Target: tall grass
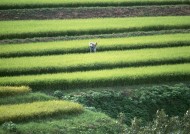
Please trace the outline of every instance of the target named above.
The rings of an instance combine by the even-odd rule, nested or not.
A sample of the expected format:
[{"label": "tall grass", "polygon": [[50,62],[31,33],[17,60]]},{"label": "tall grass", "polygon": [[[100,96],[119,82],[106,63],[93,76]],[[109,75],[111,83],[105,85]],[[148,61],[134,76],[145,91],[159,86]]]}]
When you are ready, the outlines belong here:
[{"label": "tall grass", "polygon": [[89,52],[88,44],[90,41],[94,41],[98,42],[98,51],[115,50],[135,49],[146,48],[167,47],[181,46],[190,45],[190,33],[185,33],[187,34],[170,34],[156,35],[146,36],[123,38],[125,37],[119,38],[109,38],[103,39],[99,38],[82,40],[62,41],[52,42],[45,42],[17,44],[1,44],[0,47],[0,57],[7,57],[26,56],[49,55],[54,54],[78,53],[84,53]]},{"label": "tall grass", "polygon": [[46,101],[42,102],[36,102],[23,104],[11,105],[6,105],[0,106],[0,123],[2,123],[8,121],[27,121],[28,119],[39,118],[43,117],[52,116],[58,114],[68,114],[79,113],[83,111],[84,110],[82,105],[75,103],[67,101]]},{"label": "tall grass", "polygon": [[25,86],[16,87],[4,86],[0,86],[0,97],[12,96],[17,95],[29,93],[31,90],[29,87]]},{"label": "tall grass", "polygon": [[13,38],[20,38],[39,37],[56,36],[73,35],[96,34],[118,33],[130,31],[144,31],[172,29],[183,29],[190,28],[190,17],[188,16],[168,16],[166,17],[146,17],[124,18],[105,18],[89,19],[85,19],[63,20],[31,20],[25,21],[21,20],[17,21],[0,21],[0,39]]},{"label": "tall grass", "polygon": [[125,85],[138,84],[166,82],[177,81],[181,81],[190,80],[190,64],[178,64],[174,65],[150,66],[133,68],[111,69],[108,70],[90,71],[83,72],[65,73],[50,74],[40,75],[16,76],[14,77],[0,77],[0,85],[28,85],[32,87],[34,88],[32,89],[49,89],[53,88],[66,89],[76,88],[95,87],[110,86],[121,85],[119,86]]},{"label": "tall grass", "polygon": [[190,62],[190,46],[184,47],[163,48],[155,49],[148,49],[124,51],[114,51],[94,53],[82,54],[71,54],[67,55],[49,56],[33,57],[11,58],[0,59],[0,72],[1,76],[13,75],[34,74],[50,73],[70,71],[76,71],[91,70],[111,68],[119,67],[140,66],[149,65],[164,64],[175,63],[179,63]]},{"label": "tall grass", "polygon": [[89,7],[94,6],[127,6],[146,5],[166,5],[185,4],[189,4],[190,2],[187,0],[103,0],[105,1],[99,0],[92,1],[88,0],[71,0],[73,1],[67,0],[53,0],[55,1],[47,0],[40,0],[42,1],[34,0],[18,0],[16,1],[12,0],[6,1],[8,0],[1,0],[0,3],[0,7],[1,9],[20,8],[28,8],[47,7],[78,7],[85,6]]}]

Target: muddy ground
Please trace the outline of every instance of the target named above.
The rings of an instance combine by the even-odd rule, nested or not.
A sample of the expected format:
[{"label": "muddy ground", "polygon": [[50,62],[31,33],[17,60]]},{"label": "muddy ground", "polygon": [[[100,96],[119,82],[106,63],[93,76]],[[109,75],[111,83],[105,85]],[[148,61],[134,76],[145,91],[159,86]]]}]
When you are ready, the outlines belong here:
[{"label": "muddy ground", "polygon": [[163,16],[190,15],[190,6],[188,5],[179,5],[177,6],[157,6],[127,7],[101,7],[81,8],[52,8],[32,9],[22,9],[4,10],[0,10],[0,20],[19,20],[38,19],[67,19],[84,18],[88,18],[109,17],[124,17],[145,16]]}]

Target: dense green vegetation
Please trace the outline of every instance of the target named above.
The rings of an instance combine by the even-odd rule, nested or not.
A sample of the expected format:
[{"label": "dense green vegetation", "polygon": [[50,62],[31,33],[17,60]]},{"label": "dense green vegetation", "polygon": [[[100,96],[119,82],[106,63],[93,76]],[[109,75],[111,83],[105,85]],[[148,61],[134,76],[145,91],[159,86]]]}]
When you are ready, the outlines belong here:
[{"label": "dense green vegetation", "polygon": [[135,49],[150,48],[164,47],[185,46],[190,45],[190,37],[189,39],[190,34],[189,33],[186,33],[182,34],[163,34],[159,35],[143,36],[136,37],[108,38],[103,39],[99,38],[92,39],[78,40],[67,41],[47,42],[28,43],[20,44],[1,44],[0,47],[0,57],[4,57],[25,56],[30,56],[45,55],[56,54],[77,53],[82,53],[89,52],[88,45],[89,42],[93,40],[98,42],[98,51],[115,50]]},{"label": "dense green vegetation", "polygon": [[66,114],[79,113],[83,111],[84,109],[82,105],[76,103],[65,101],[45,101],[43,102],[37,102],[13,105],[4,105],[0,106],[0,123],[1,123],[12,120],[13,121],[24,121],[33,118],[37,118],[51,116],[58,114]]},{"label": "dense green vegetation", "polygon": [[170,116],[183,116],[184,113],[189,109],[190,105],[190,88],[188,85],[182,84],[176,84],[172,86],[167,85],[153,86],[148,87],[144,86],[139,88],[131,89],[125,88],[127,89],[119,89],[123,87],[118,87],[114,89],[110,89],[99,91],[87,91],[83,92],[71,93],[63,97],[63,99],[66,99],[75,101],[83,104],[89,107],[94,107],[98,110],[107,114],[112,117],[117,119],[119,114],[122,113],[126,116],[124,121],[129,125],[134,117],[140,118],[143,122],[144,123],[150,121],[156,116],[152,113],[156,113],[157,109],[165,109],[166,113]]},{"label": "dense green vegetation", "polygon": [[47,0],[40,0],[42,1],[34,0],[18,0],[16,1],[12,0],[8,1],[4,0],[1,0],[0,4],[0,8],[2,9],[19,8],[30,8],[49,7],[78,7],[85,6],[89,7],[96,6],[100,7],[101,6],[129,6],[148,5],[169,5],[186,4],[190,4],[189,0],[103,0],[105,1],[97,0],[93,1],[87,0],[71,0],[73,1],[67,0],[53,0],[55,1]]},{"label": "dense green vegetation", "polygon": [[124,68],[104,70],[92,71],[81,72],[67,73],[48,74],[40,75],[30,75],[22,76],[4,77],[0,77],[0,85],[28,85],[35,89],[49,89],[53,88],[53,89],[57,88],[64,89],[77,88],[94,87],[107,86],[126,85],[137,84],[167,82],[176,81],[180,81],[189,80],[190,72],[190,64],[185,64],[168,65],[154,66],[139,67],[135,68],[134,67],[128,68]]},{"label": "dense green vegetation", "polygon": [[166,114],[165,114],[164,110],[158,110],[156,114],[156,116],[152,122],[145,126],[143,125],[141,125],[141,120],[139,120],[135,118],[134,119],[132,122],[132,126],[131,127],[127,129],[127,133],[130,134],[138,133],[143,134],[150,134],[154,133],[167,134],[171,133],[174,134],[189,134],[190,122],[190,110],[187,111],[182,118],[179,118],[179,116],[170,117]]},{"label": "dense green vegetation", "polygon": [[153,17],[123,18],[107,18],[85,19],[63,20],[35,20],[21,21],[23,20],[15,21],[1,21],[0,24],[0,39],[13,38],[20,38],[37,37],[58,36],[73,35],[96,34],[117,33],[133,31],[145,31],[156,30],[179,29],[183,29],[190,28],[190,17],[188,16],[169,16],[165,17]]}]

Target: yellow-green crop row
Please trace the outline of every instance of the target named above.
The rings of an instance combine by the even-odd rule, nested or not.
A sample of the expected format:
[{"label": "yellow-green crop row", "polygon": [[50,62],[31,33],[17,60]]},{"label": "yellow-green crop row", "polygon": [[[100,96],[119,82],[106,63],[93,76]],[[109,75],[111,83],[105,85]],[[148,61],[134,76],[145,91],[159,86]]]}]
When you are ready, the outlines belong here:
[{"label": "yellow-green crop row", "polygon": [[0,105],[4,105],[17,104],[26,103],[30,103],[39,101],[43,101],[56,100],[57,98],[46,94],[44,93],[37,92],[33,93],[24,94],[13,96],[0,97]]},{"label": "yellow-green crop row", "polygon": [[166,16],[162,17],[145,17],[123,18],[106,18],[84,19],[62,20],[30,20],[22,21],[24,20],[14,21],[0,21],[0,39],[13,38],[20,38],[37,37],[58,36],[69,35],[67,36],[74,35],[95,34],[118,33],[130,31],[147,31],[156,30],[179,29],[183,29],[190,28],[190,16]]},{"label": "yellow-green crop row", "polygon": [[76,53],[82,53],[89,52],[88,44],[90,41],[97,42],[98,42],[98,46],[97,47],[98,51],[115,50],[135,49],[146,48],[167,47],[181,46],[190,45],[190,33],[185,33],[187,34],[170,34],[156,35],[146,36],[123,38],[125,37],[119,38],[112,38],[100,39],[100,38],[81,40],[64,41],[50,42],[40,42],[34,43],[14,44],[1,44],[0,47],[0,57],[8,57],[23,56],[27,56],[48,55],[55,54]]},{"label": "yellow-green crop row", "polygon": [[85,6],[89,7],[94,6],[128,6],[145,5],[167,5],[186,4],[190,4],[189,0],[102,0],[93,0],[95,1],[87,0],[52,0],[31,0],[1,0],[0,3],[0,7],[1,9],[20,8],[28,8],[47,7],[78,7]]},{"label": "yellow-green crop row", "polygon": [[9,96],[18,95],[28,93],[32,90],[28,87],[26,86],[24,86],[16,87],[6,86],[0,86],[0,97]]},{"label": "yellow-green crop row", "polygon": [[83,54],[70,54],[66,55],[46,56],[33,57],[11,58],[4,58],[0,60],[0,72],[1,76],[32,74],[53,73],[58,72],[91,70],[102,69],[106,69],[118,67],[141,66],[148,65],[165,64],[190,62],[190,46],[186,46],[182,47],[162,48],[141,49],[139,50],[115,51],[102,52]]},{"label": "yellow-green crop row", "polygon": [[32,87],[34,89],[49,89],[53,88],[64,89],[78,88],[108,86],[123,85],[138,84],[166,82],[177,81],[181,81],[190,80],[190,64],[188,63],[186,64],[165,65],[157,66],[151,66],[131,68],[119,68],[106,70],[90,71],[83,72],[63,73],[50,74],[38,75],[17,76],[11,77],[0,77],[0,85],[28,85]]},{"label": "yellow-green crop row", "polygon": [[13,105],[6,105],[0,106],[0,123],[2,123],[8,121],[24,121],[29,119],[38,118],[44,117],[51,116],[59,114],[68,114],[79,113],[83,111],[84,109],[82,105],[73,102],[65,101],[59,101],[53,100],[55,101],[49,101],[37,102],[21,104]]}]

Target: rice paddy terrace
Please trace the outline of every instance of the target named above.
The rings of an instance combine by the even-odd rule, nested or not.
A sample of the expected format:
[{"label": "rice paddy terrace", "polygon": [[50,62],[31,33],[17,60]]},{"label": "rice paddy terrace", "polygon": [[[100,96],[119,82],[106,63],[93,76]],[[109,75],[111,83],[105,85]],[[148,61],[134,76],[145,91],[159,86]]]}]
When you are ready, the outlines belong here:
[{"label": "rice paddy terrace", "polygon": [[[88,110],[81,104],[56,98],[52,94],[55,90],[60,90],[64,93],[71,93],[79,90],[86,91],[89,89],[103,89],[109,87],[115,88],[119,86],[127,87],[148,84],[156,84],[186,82],[190,81],[190,15],[189,0],[104,0],[103,2],[99,0],[92,1],[88,0],[40,0],[19,0],[15,1],[11,0],[0,0],[0,90],[0,133],[9,133],[13,132],[18,133],[85,133],[89,132],[94,133],[122,133],[121,129],[127,126],[119,123],[105,114]],[[89,42],[97,42],[97,53],[89,53]],[[170,12],[165,12],[160,15],[155,12],[152,14],[146,14],[146,12],[154,9],[164,12],[170,6]],[[86,15],[77,15],[73,13],[64,14],[67,10],[74,11],[78,13],[85,10]],[[124,15],[129,8],[134,11],[134,15]],[[58,12],[63,14],[58,17],[51,17]],[[120,10],[120,14],[109,14],[110,11],[114,12]],[[179,8],[184,14],[177,14],[176,9]],[[105,16],[101,16],[98,12],[104,10]],[[25,14],[36,14],[32,17],[26,17]],[[48,17],[43,11],[48,10]],[[37,16],[36,12],[41,13],[41,17]],[[143,9],[141,15],[138,8]],[[93,13],[87,12],[93,9]],[[13,128],[9,127],[12,122]],[[15,123],[17,124],[17,128],[14,128]]]}]

